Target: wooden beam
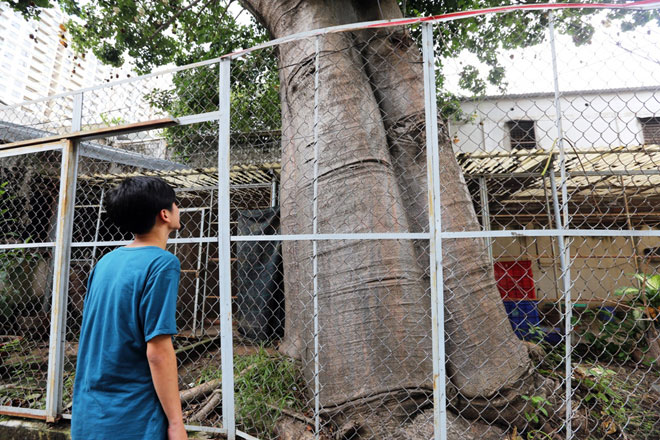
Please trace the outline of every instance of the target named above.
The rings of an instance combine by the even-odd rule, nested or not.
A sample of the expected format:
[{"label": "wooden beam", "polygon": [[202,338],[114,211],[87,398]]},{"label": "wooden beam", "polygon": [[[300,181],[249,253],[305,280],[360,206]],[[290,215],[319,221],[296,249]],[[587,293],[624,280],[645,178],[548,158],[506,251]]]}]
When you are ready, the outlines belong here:
[{"label": "wooden beam", "polygon": [[47,144],[64,140],[89,140],[107,137],[118,136],[118,135],[144,131],[173,126],[178,124],[178,120],[174,118],[166,118],[129,124],[111,127],[105,127],[97,129],[57,135],[50,136],[42,138],[26,140],[0,145],[0,150],[4,150],[34,145]]}]

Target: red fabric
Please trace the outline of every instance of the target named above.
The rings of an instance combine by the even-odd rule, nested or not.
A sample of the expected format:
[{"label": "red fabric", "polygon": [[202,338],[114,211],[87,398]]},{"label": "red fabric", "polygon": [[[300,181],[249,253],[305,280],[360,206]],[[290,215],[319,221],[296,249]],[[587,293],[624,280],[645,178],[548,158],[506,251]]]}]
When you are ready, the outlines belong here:
[{"label": "red fabric", "polygon": [[494,272],[500,294],[503,299],[514,300],[532,300],[536,299],[536,295],[531,265],[531,261],[499,261],[494,263]]}]

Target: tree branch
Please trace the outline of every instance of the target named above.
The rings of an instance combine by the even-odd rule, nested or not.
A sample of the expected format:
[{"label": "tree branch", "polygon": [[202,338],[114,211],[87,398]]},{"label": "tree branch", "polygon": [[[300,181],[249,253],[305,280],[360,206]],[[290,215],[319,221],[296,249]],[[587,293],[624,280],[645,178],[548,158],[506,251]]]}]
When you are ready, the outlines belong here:
[{"label": "tree branch", "polygon": [[222,384],[221,379],[216,379],[206,382],[196,387],[186,390],[180,391],[180,399],[182,403],[186,403],[195,400],[201,396],[205,396],[213,391]]},{"label": "tree branch", "polygon": [[[154,36],[155,34],[167,29],[168,27],[186,11],[190,9],[201,2],[203,0],[195,0],[184,8],[180,9],[169,19],[155,30],[152,32],[150,36]],[[224,18],[230,6],[235,0],[229,0],[221,17],[220,21]],[[202,9],[206,7],[210,2],[215,0],[208,0],[202,5]]]},{"label": "tree branch", "polygon": [[214,410],[221,403],[222,395],[222,390],[215,389],[209,397],[202,408],[190,418],[190,421],[197,422],[204,420],[209,413]]}]

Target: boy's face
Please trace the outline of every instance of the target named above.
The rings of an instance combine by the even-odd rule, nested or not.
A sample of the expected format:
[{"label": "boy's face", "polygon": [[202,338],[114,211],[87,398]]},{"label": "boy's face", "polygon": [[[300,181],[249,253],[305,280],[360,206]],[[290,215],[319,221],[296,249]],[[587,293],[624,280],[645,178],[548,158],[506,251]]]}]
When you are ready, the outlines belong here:
[{"label": "boy's face", "polygon": [[181,227],[180,218],[180,214],[179,209],[176,203],[172,203],[172,207],[169,211],[171,216],[170,227],[171,230],[179,230]]}]

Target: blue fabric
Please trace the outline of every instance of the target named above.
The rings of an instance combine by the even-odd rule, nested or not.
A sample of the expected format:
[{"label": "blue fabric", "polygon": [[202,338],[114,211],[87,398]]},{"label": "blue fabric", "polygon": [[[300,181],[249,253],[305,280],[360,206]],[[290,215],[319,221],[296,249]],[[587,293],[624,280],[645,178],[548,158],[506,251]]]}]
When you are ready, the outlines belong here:
[{"label": "blue fabric", "polygon": [[158,335],[172,335],[177,333],[175,316],[180,267],[178,259],[172,254],[160,248],[148,246],[131,248],[126,247],[117,249],[104,256],[98,263],[90,276],[84,305],[73,397],[72,436],[73,440],[162,440],[167,438],[167,420],[154,389],[146,353],[147,341]]}]

